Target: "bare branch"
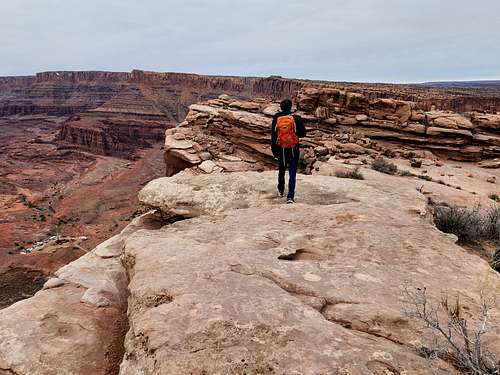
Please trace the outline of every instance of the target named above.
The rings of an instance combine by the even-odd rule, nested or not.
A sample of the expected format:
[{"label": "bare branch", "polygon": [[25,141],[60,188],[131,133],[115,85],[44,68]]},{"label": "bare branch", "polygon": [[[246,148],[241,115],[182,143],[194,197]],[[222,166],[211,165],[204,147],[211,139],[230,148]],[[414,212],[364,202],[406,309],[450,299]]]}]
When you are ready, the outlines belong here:
[{"label": "bare branch", "polygon": [[[403,289],[403,310],[406,316],[413,318],[422,322],[446,343],[444,347],[436,341],[433,348],[420,348],[420,354],[430,358],[439,358],[451,361],[457,369],[466,374],[479,375],[500,375],[500,364],[493,353],[488,350],[482,339],[489,329],[489,312],[494,306],[495,298],[487,298],[481,290],[480,299],[480,322],[477,329],[469,327],[468,321],[464,315],[462,306],[458,296],[452,303],[448,296],[444,296],[438,304],[429,302],[426,288],[421,288],[405,285]],[[444,324],[440,319],[441,315]]]}]

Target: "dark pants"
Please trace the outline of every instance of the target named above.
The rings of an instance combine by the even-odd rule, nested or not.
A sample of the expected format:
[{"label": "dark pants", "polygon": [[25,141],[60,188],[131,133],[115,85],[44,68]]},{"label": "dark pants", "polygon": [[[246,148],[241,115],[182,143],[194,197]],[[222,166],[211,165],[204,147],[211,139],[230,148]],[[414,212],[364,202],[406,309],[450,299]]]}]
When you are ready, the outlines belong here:
[{"label": "dark pants", "polygon": [[294,199],[296,183],[296,176],[300,153],[299,148],[295,148],[291,150],[285,150],[285,152],[281,152],[278,158],[279,165],[278,182],[278,189],[280,192],[284,192],[285,186],[285,173],[288,166],[289,173],[288,192],[287,199]]}]

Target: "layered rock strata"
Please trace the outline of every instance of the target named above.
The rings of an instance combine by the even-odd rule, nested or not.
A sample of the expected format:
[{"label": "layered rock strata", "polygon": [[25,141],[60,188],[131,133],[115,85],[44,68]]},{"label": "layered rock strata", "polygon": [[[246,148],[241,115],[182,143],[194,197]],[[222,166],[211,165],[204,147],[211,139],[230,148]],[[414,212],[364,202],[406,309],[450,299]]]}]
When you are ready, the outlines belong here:
[{"label": "layered rock strata", "polygon": [[394,99],[415,102],[419,108],[428,111],[435,109],[462,113],[475,111],[493,113],[500,112],[500,86],[497,81],[487,82],[481,85],[471,86],[454,86],[452,81],[446,85],[422,84],[396,84],[317,81],[283,78],[279,76],[272,76],[256,82],[254,86],[254,94],[274,99],[288,98],[292,97],[303,88],[329,88],[359,92],[366,96],[371,100],[380,99]]},{"label": "layered rock strata", "polygon": [[[301,115],[309,131],[307,137],[301,140],[303,155],[302,165],[309,173],[315,162],[333,156],[350,158],[362,155],[375,157],[383,155],[398,156],[409,158],[427,156],[434,157],[431,152],[451,159],[477,161],[500,156],[500,134],[498,130],[499,116],[475,113],[463,115],[444,111],[424,111],[416,108],[415,103],[392,99],[371,99],[359,93],[329,88],[304,88],[297,94],[297,113]],[[217,99],[190,106],[190,112],[180,126],[166,131],[165,149],[166,173],[171,175],[189,167],[197,167],[201,172],[259,170],[274,166],[274,160],[270,151],[270,136],[272,117],[279,109],[279,104],[263,100],[243,101],[224,95]]]},{"label": "layered rock strata", "polygon": [[135,70],[129,73],[88,71],[74,72],[49,72],[39,73],[34,77],[12,77],[0,78],[0,116],[66,116],[71,117],[63,125],[59,137],[62,147],[78,148],[98,154],[126,157],[134,157],[134,150],[158,142],[163,136],[163,131],[167,128],[175,125],[186,116],[188,106],[195,102],[208,100],[226,92],[236,96],[247,98],[251,95],[255,78],[204,76],[194,74],[172,73],[158,73]]}]

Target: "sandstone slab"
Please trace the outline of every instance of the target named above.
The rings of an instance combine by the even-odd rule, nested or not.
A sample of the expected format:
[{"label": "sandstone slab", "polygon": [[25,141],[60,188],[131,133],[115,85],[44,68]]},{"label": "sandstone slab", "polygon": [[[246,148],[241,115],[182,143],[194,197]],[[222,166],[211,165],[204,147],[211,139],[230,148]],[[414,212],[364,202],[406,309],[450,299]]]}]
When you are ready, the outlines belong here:
[{"label": "sandstone slab", "polygon": [[[288,374],[349,373],[370,374],[370,369],[379,368],[388,373],[425,374],[449,373],[451,369],[441,361],[429,362],[416,355],[416,348],[431,339],[420,331],[422,326],[401,314],[401,288],[405,281],[425,287],[438,301],[442,292],[459,293],[471,313],[478,310],[479,293],[470,284],[487,276],[496,286],[500,285],[500,278],[485,261],[456,245],[456,239],[438,231],[426,216],[427,198],[415,189],[415,182],[366,170],[366,181],[358,181],[319,176],[299,176],[296,206],[285,205],[274,195],[275,173],[253,173],[163,179],[152,182],[141,194],[141,201],[160,208],[166,216],[179,215],[179,206],[183,204],[184,214],[193,217],[157,231],[140,231],[126,240],[125,253],[134,261],[130,263],[130,329],[126,339],[126,355],[121,367],[121,374],[185,373],[204,372],[218,374],[246,372],[253,373],[270,372]],[[500,342],[492,336],[492,348],[500,350]]]}]

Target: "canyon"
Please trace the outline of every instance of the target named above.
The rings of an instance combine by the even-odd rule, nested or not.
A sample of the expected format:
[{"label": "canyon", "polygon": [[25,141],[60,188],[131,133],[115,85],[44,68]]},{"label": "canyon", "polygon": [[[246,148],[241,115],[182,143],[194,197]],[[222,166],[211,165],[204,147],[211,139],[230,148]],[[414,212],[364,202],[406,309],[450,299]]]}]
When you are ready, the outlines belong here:
[{"label": "canyon", "polygon": [[[70,374],[243,373],[282,374],[458,374],[458,370],[443,358],[423,358],[418,351],[431,345],[434,338],[417,322],[402,314],[401,288],[406,283],[427,289],[434,302],[444,293],[460,297],[471,325],[477,327],[482,293],[499,289],[500,277],[487,263],[494,245],[479,250],[462,246],[456,236],[439,231],[432,220],[435,206],[491,207],[493,193],[500,196],[500,111],[496,86],[478,87],[344,83],[296,80],[273,76],[267,78],[221,77],[136,71],[128,73],[88,72],[49,72],[30,77],[0,77],[0,324],[0,374],[49,374],[57,371]],[[296,205],[285,205],[275,193],[275,161],[270,151],[270,127],[281,98],[293,97],[296,113],[301,115],[309,132],[301,141],[302,153]],[[492,351],[500,355],[499,313],[492,313],[488,344]],[[373,162],[385,158],[406,173],[391,176],[371,169]],[[339,172],[358,170],[365,180],[338,178]]]},{"label": "canyon", "polygon": [[[45,72],[32,77],[0,77],[0,194],[0,308],[36,291],[50,275],[63,265],[79,257],[99,243],[121,230],[137,211],[137,191],[151,179],[163,175],[164,167],[160,150],[166,128],[175,126],[186,114],[188,105],[200,100],[214,98],[226,91],[240,97],[249,97],[253,78],[199,76],[194,74],[160,73],[133,71],[129,73],[97,72]],[[33,279],[37,287],[30,285]]]}]

